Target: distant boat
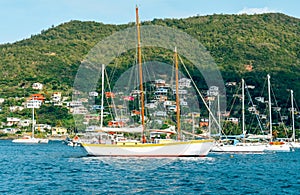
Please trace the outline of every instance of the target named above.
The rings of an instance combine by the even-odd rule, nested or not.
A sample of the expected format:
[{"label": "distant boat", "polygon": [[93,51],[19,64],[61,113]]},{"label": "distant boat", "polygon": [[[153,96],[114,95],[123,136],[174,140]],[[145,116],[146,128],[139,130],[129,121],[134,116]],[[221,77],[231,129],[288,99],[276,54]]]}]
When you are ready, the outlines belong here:
[{"label": "distant boat", "polygon": [[273,141],[272,137],[273,133],[272,128],[272,109],[271,104],[272,106],[271,99],[271,87],[270,80],[270,76],[268,73],[267,77],[268,87],[268,95],[269,119],[269,128],[270,132],[269,132],[271,136],[271,140],[266,146],[266,147],[265,151],[270,152],[288,152],[292,151],[292,147],[291,146],[288,142],[274,141]]},{"label": "distant boat", "polygon": [[262,153],[264,152],[266,148],[266,144],[262,143],[246,143],[245,140],[246,135],[245,124],[245,110],[244,106],[245,94],[244,95],[245,83],[243,78],[242,80],[242,126],[243,136],[242,140],[245,142],[239,143],[233,144],[227,144],[224,142],[218,142],[212,147],[211,151],[213,152],[217,152],[236,153]]},{"label": "distant boat", "polygon": [[19,138],[12,140],[12,142],[17,143],[24,143],[33,144],[37,144],[39,143],[39,139],[29,136],[24,136],[21,138]]},{"label": "distant boat", "polygon": [[46,144],[50,141],[48,139],[44,138],[35,138],[34,135],[34,131],[35,127],[34,126],[34,108],[38,107],[34,101],[33,99],[33,102],[31,106],[32,108],[32,131],[31,136],[25,136],[21,138],[18,138],[11,141],[14,143],[21,143],[32,144],[36,144],[41,143]]},{"label": "distant boat", "polygon": [[[113,131],[110,133],[106,133],[107,129],[103,131],[99,135],[98,139],[98,143],[82,143],[82,145],[88,153],[90,155],[96,156],[125,157],[201,157],[206,156],[209,152],[213,144],[213,140],[208,139],[198,140],[191,140],[183,141],[180,136],[180,120],[178,120],[180,116],[180,111],[178,94],[178,67],[177,52],[175,48],[175,50],[176,80],[176,102],[178,110],[177,111],[177,140],[168,138],[162,139],[155,139],[146,141],[145,131],[144,100],[142,73],[142,61],[141,57],[140,34],[140,25],[138,15],[138,8],[136,8],[137,41],[138,49],[137,47],[138,56],[138,60],[140,80],[140,92],[141,118],[142,126],[140,136],[141,134],[141,140],[137,140],[127,139],[123,134],[121,130],[122,128],[115,132]],[[103,89],[103,68],[102,69],[102,91]],[[172,132],[164,132],[167,134]],[[103,98],[103,91],[102,96]]]},{"label": "distant boat", "polygon": [[289,143],[291,144],[293,148],[300,148],[300,144],[299,140],[297,143],[296,138],[295,131],[294,116],[295,112],[294,107],[294,103],[293,90],[289,91],[291,92],[291,108],[292,124],[292,141]]}]

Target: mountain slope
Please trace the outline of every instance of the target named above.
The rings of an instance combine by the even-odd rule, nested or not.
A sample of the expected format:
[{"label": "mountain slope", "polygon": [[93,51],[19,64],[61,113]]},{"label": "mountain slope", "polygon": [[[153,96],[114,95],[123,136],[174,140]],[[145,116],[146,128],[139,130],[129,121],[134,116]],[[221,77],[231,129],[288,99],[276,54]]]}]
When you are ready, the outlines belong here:
[{"label": "mountain slope", "polygon": [[[258,94],[266,74],[270,73],[277,93],[284,94],[286,89],[292,87],[297,95],[300,91],[300,35],[300,20],[281,14],[270,13],[258,15],[220,15],[200,16],[183,19],[156,19],[142,23],[167,26],[183,30],[200,41],[210,52],[221,71],[225,81],[239,81],[243,76],[248,84],[258,85],[258,90],[254,93]],[[78,66],[90,49],[99,41],[117,31],[133,26],[135,24],[119,25],[110,25],[94,22],[71,21],[41,32],[41,34],[33,36],[29,39],[24,40],[11,44],[0,45],[0,96],[4,97],[25,96],[33,92],[30,86],[34,82],[40,82],[46,85],[46,90],[62,90],[66,92],[71,88]],[[123,65],[127,63],[130,56],[125,56]],[[154,50],[153,55],[160,50]],[[249,71],[246,67],[252,67]]]}]

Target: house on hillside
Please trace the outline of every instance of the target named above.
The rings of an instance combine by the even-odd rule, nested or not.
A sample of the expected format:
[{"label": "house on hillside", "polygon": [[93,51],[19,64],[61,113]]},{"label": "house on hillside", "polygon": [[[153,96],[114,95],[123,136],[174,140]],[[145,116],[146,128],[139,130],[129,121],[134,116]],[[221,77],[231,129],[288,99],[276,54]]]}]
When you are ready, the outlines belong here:
[{"label": "house on hillside", "polygon": [[162,79],[157,79],[156,81],[155,79],[155,84],[156,88],[163,87],[166,85],[166,81]]},{"label": "house on hillside", "polygon": [[54,136],[63,135],[67,135],[67,129],[63,127],[53,127],[51,130],[51,134]]},{"label": "house on hillside", "polygon": [[35,126],[35,130],[39,131],[40,132],[45,132],[49,130],[51,130],[51,126],[46,124],[36,124]]},{"label": "house on hillside", "polygon": [[9,108],[10,112],[14,112],[21,111],[25,108],[22,106],[10,106]]},{"label": "house on hillside", "polygon": [[53,102],[57,102],[61,101],[62,94],[60,93],[62,92],[54,92],[51,97],[51,98]]},{"label": "house on hillside", "polygon": [[32,88],[38,90],[42,90],[43,88],[43,84],[36,82],[38,83],[34,83],[32,84]]},{"label": "house on hillside", "polygon": [[7,121],[6,126],[10,126],[17,125],[20,121],[22,119],[18,118],[12,117],[7,117]]},{"label": "house on hillside", "polygon": [[186,87],[187,88],[191,88],[191,80],[186,78],[183,78],[179,79],[178,83],[178,87],[181,89]]},{"label": "house on hillside", "polygon": [[29,100],[38,100],[42,102],[44,102],[46,98],[41,94],[32,94],[31,96],[30,94]]},{"label": "house on hillside", "polygon": [[89,122],[90,120],[94,120],[99,121],[100,119],[100,115],[98,114],[86,114],[85,117],[85,121]]},{"label": "house on hillside", "polygon": [[18,124],[18,127],[29,127],[32,122],[32,120],[26,119],[22,119],[24,120],[20,120]]},{"label": "house on hillside", "polygon": [[238,124],[239,123],[239,119],[234,117],[231,117],[226,120],[229,121],[235,124]]},{"label": "house on hillside", "polygon": [[40,108],[41,104],[42,106],[42,101],[40,100],[30,100],[26,102],[25,101],[26,108]]},{"label": "house on hillside", "polygon": [[93,97],[97,97],[99,95],[98,92],[94,91],[90,92],[89,91],[89,96]]}]

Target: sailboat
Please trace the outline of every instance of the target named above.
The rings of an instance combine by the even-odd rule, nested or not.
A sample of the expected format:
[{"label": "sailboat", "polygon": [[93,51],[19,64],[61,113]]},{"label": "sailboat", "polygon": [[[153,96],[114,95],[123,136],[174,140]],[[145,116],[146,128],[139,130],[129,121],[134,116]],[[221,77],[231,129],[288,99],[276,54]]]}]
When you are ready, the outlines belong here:
[{"label": "sailboat", "polygon": [[138,7],[136,7],[136,15],[137,37],[137,50],[138,58],[140,89],[141,121],[141,140],[127,140],[125,137],[116,135],[113,136],[109,134],[105,133],[100,133],[98,143],[87,143],[83,142],[82,145],[89,155],[95,156],[124,157],[202,157],[206,156],[209,152],[213,144],[213,140],[208,139],[198,140],[183,140],[181,136],[180,125],[180,111],[178,94],[178,57],[176,49],[174,53],[176,70],[176,98],[177,110],[176,114],[177,122],[177,139],[172,139],[168,138],[162,139],[156,139],[147,142],[145,124],[145,117],[143,79],[141,47],[140,34],[140,25],[138,13]]},{"label": "sailboat", "polygon": [[35,121],[34,123],[35,119],[34,108],[38,108],[36,100],[32,99],[34,100],[31,100],[31,104],[27,107],[30,108],[31,106],[32,110],[32,129],[31,136],[26,135],[21,138],[18,138],[11,141],[14,143],[22,143],[31,144],[46,143],[44,144],[48,143],[49,140],[45,138],[45,139],[40,138],[36,138],[34,137],[34,133],[35,125],[34,127]]},{"label": "sailboat", "polygon": [[295,130],[294,117],[295,112],[294,109],[294,101],[293,94],[293,90],[289,91],[291,92],[291,108],[292,124],[292,141],[289,143],[291,144],[293,148],[300,148],[300,142],[296,142]]},{"label": "sailboat", "polygon": [[272,106],[271,99],[271,87],[270,80],[270,76],[268,73],[267,77],[268,87],[268,98],[269,116],[269,131],[271,139],[269,143],[269,144],[266,145],[266,147],[265,151],[270,152],[290,152],[292,149],[290,144],[285,142],[283,142],[273,141],[272,134],[273,134],[272,125],[272,109],[271,104]]},{"label": "sailboat", "polygon": [[232,145],[233,144],[227,145],[226,145],[222,143],[218,143],[210,150],[213,152],[218,152],[237,153],[263,153],[266,148],[265,144],[261,143],[246,143],[245,141],[246,133],[247,133],[245,129],[245,96],[244,92],[245,88],[245,82],[243,78],[242,80],[242,124],[243,138],[243,142]]}]

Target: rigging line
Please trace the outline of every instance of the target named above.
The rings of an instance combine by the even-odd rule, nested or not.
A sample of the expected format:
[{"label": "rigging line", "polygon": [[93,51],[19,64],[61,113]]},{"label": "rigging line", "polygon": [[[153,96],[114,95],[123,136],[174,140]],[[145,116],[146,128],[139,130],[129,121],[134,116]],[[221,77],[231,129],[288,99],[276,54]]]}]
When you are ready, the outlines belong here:
[{"label": "rigging line", "polygon": [[[113,106],[114,112],[115,114],[118,119],[118,114],[116,108],[116,106],[114,100],[113,94],[111,94],[112,108]],[[108,78],[108,76],[106,71],[105,69],[105,73],[106,77],[109,90],[110,93],[112,93],[110,82]]]},{"label": "rigging line", "polygon": [[[114,66],[111,67],[113,67],[112,71],[111,71],[109,76],[111,77],[107,77],[113,79],[117,70],[117,66],[119,65],[121,60],[118,60],[120,56],[123,52],[122,48],[125,48],[123,47],[120,46],[125,46],[123,45],[127,44],[125,42],[125,40],[123,40],[120,45],[119,44],[120,47],[117,48],[119,48],[115,60]],[[129,32],[125,32],[128,34],[125,34],[125,37],[128,37]],[[123,33],[125,33],[124,31]]]},{"label": "rigging line", "polygon": [[186,72],[191,80],[191,81],[193,84],[196,90],[204,104],[207,109],[211,115],[213,119],[216,123],[218,127],[219,129],[220,127],[220,125],[217,120],[213,114],[211,110],[205,101],[203,95],[202,95],[197,87],[197,86],[193,80],[184,63],[181,57],[178,55],[179,58]]},{"label": "rigging line", "polygon": [[[232,98],[232,103],[230,108],[229,113],[231,113],[231,111],[232,111],[236,101],[237,97],[235,96],[236,97]],[[238,87],[238,89],[237,89],[235,94],[237,94],[237,93],[241,88],[242,87]],[[229,115],[230,115],[231,114],[229,114]]]},{"label": "rigging line", "polygon": [[[286,137],[288,135],[287,131],[287,127],[286,126],[283,122],[282,120],[282,116],[280,111],[276,112],[278,113],[280,120],[279,120],[283,126],[285,133]],[[275,106],[278,107],[278,102],[276,98],[275,94],[273,90],[272,85],[270,86],[273,97],[275,102]]]},{"label": "rigging line", "polygon": [[[294,102],[294,115],[296,115],[295,113],[297,113],[297,111],[299,110],[299,108],[296,101],[295,101],[295,98],[293,98],[293,102]],[[299,115],[297,114],[297,115]],[[295,129],[297,129],[295,128]]]},{"label": "rigging line", "polygon": [[[260,119],[259,120],[259,116],[260,115],[256,114],[257,109],[256,111],[256,107],[255,109],[255,115],[258,122],[259,128],[260,126],[261,133],[263,133],[263,128],[261,123],[262,123]],[[246,91],[249,98],[252,106],[254,107],[254,105],[250,92],[248,88],[246,88]],[[246,83],[245,84],[246,86]]]}]

